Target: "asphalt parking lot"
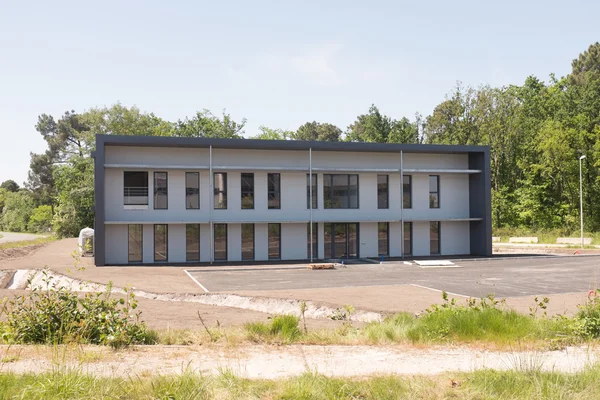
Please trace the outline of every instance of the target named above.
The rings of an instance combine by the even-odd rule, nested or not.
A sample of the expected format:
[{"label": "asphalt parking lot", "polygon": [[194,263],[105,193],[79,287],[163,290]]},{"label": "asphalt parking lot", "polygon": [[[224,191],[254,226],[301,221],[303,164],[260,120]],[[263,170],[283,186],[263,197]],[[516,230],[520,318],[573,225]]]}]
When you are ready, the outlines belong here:
[{"label": "asphalt parking lot", "polygon": [[540,257],[491,260],[474,260],[455,262],[461,268],[421,268],[415,265],[395,264],[350,264],[346,267],[333,270],[311,270],[287,265],[280,268],[253,266],[234,268],[212,267],[197,267],[188,269],[188,273],[210,292],[262,291],[288,289],[332,288],[346,287],[381,286],[410,284],[467,296],[482,297],[492,293],[500,297],[507,297],[580,292],[600,287],[600,256],[565,256],[561,257]]}]

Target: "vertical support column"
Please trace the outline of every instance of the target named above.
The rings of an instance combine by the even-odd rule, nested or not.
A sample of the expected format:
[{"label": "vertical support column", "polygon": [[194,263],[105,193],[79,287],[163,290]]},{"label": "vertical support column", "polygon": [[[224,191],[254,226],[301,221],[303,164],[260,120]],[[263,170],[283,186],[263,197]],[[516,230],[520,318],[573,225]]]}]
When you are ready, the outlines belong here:
[{"label": "vertical support column", "polygon": [[94,249],[94,261],[96,266],[105,266],[105,200],[104,196],[105,182],[105,144],[103,135],[96,135],[96,149],[92,154],[94,161]]},{"label": "vertical support column", "polygon": [[214,230],[213,225],[214,193],[213,169],[212,152],[212,144],[209,147],[209,218],[210,240],[210,262],[212,265],[214,258]]},{"label": "vertical support column", "polygon": [[400,208],[401,230],[401,239],[400,243],[401,251],[401,258],[404,258],[404,229],[403,206],[403,182],[404,184],[403,177],[403,152],[401,149],[400,154],[400,184],[401,182],[400,189]]},{"label": "vertical support column", "polygon": [[313,224],[312,199],[313,195],[312,188],[312,148],[309,148],[309,205],[309,210],[310,220],[309,224],[310,234],[310,261],[312,264],[313,260]]}]

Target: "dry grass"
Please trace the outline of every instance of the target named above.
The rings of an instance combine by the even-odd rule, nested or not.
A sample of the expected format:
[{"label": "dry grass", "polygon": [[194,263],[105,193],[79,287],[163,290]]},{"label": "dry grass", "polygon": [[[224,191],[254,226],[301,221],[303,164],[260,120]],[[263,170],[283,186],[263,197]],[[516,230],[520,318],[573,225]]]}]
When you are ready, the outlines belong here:
[{"label": "dry grass", "polygon": [[4,250],[9,249],[27,247],[32,246],[36,246],[46,244],[57,240],[56,236],[52,235],[48,236],[45,236],[32,240],[9,242],[0,244],[0,250]]}]

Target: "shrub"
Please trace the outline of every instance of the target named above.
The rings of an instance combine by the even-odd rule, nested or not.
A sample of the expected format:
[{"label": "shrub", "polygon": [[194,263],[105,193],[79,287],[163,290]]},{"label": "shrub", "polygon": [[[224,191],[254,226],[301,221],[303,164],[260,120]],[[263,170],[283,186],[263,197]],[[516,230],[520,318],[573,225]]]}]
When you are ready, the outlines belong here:
[{"label": "shrub", "polygon": [[29,219],[28,226],[29,231],[36,232],[48,232],[52,225],[52,210],[51,206],[47,205],[43,205],[34,209],[32,214]]},{"label": "shrub", "polygon": [[34,288],[29,295],[18,296],[11,300],[6,301],[3,310],[7,315],[3,335],[4,341],[21,344],[32,343],[52,344],[75,343],[110,345],[114,347],[120,347],[132,344],[150,344],[155,342],[155,334],[147,329],[146,325],[139,320],[140,313],[135,311],[137,304],[134,293],[126,290],[124,298],[111,298],[111,286],[104,292],[90,292],[81,297],[71,290],[52,281],[52,277],[45,272],[45,289]]},{"label": "shrub", "polygon": [[600,338],[600,289],[596,289],[588,293],[588,299],[585,305],[581,306],[577,315],[580,325],[578,330],[581,336],[592,338]]},{"label": "shrub", "polygon": [[292,315],[280,315],[272,318],[269,324],[262,322],[247,323],[245,326],[249,339],[255,341],[274,341],[286,343],[293,343],[301,334],[299,327],[299,318]]}]

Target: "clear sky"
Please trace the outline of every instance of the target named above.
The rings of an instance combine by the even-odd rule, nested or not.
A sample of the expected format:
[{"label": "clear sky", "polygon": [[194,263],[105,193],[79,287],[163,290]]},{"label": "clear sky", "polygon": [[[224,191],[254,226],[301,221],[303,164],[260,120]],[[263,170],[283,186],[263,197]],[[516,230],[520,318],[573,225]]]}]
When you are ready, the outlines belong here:
[{"label": "clear sky", "polygon": [[34,128],[38,114],[48,113],[58,117],[66,110],[82,111],[95,106],[109,106],[117,102],[138,107],[168,120],[178,120],[206,107],[216,113],[225,108],[235,119],[248,118],[246,135],[255,135],[260,125],[293,130],[306,121],[330,122],[344,129],[373,103],[392,118],[413,117],[416,111],[427,116],[458,81],[475,86],[486,83],[495,86],[522,83],[529,74],[546,79],[551,72],[561,76],[569,73],[571,60],[600,38],[600,2],[596,1],[414,1],[257,1],[112,1],[52,1],[0,0],[0,182],[10,178],[21,184],[27,177],[30,152],[43,152],[46,144]]}]

